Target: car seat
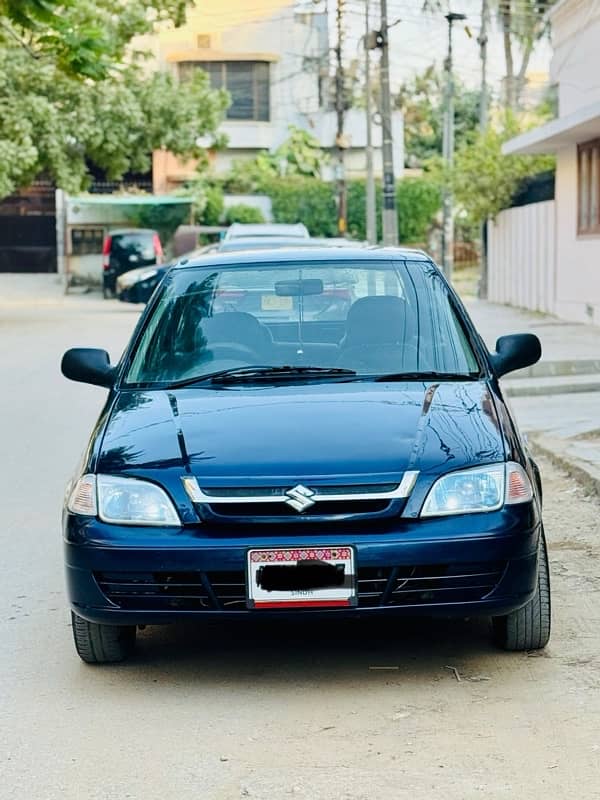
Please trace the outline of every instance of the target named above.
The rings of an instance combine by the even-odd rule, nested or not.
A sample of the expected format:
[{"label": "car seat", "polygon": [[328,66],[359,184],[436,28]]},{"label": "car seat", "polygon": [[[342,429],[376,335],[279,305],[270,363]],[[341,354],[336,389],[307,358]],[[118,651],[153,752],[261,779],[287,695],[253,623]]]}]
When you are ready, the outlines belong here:
[{"label": "car seat", "polygon": [[397,296],[363,297],[352,304],[347,316],[345,333],[340,343],[340,355],[338,359],[338,365],[361,372],[376,373],[411,371],[417,369],[418,352],[417,348],[418,336],[418,325],[417,318],[405,299]]}]

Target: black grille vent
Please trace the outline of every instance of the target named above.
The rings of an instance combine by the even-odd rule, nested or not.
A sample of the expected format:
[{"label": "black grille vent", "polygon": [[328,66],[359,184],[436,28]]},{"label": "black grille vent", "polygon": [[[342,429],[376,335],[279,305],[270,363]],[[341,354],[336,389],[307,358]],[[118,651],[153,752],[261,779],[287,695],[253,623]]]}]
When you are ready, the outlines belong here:
[{"label": "black grille vent", "polygon": [[364,568],[358,570],[358,585],[359,607],[395,606],[477,601],[489,594],[498,583],[506,567],[506,562],[486,562],[454,565],[444,564],[374,568]]},{"label": "black grille vent", "polygon": [[[139,572],[93,573],[99,587],[109,600],[125,610],[154,611],[192,611],[209,610],[240,611],[246,609],[245,571],[235,571]],[[506,567],[506,562],[486,562],[455,565],[442,564],[375,568],[367,567],[358,569],[358,607],[381,607],[470,602],[481,600],[493,591],[500,580]]]},{"label": "black grille vent", "polygon": [[250,504],[238,503],[221,503],[209,506],[214,517],[257,518],[297,519],[301,518],[328,517],[342,515],[374,514],[385,511],[390,506],[390,501],[386,500],[356,501],[345,500],[343,501],[320,501],[301,513],[292,508],[284,503],[254,503]]}]

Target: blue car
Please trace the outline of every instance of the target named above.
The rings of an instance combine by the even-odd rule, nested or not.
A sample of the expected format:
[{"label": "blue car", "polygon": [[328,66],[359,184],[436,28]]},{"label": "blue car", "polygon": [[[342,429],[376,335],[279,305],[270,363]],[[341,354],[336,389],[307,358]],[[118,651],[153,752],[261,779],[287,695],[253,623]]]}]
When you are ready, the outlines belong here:
[{"label": "blue car", "polygon": [[119,364],[112,366],[105,351],[77,347],[64,354],[61,371],[68,378],[108,388],[108,398],[66,494],[63,521],[67,581],[76,651],[88,663],[120,661],[133,650],[137,627],[200,618],[245,618],[302,616],[383,615],[487,616],[497,645],[510,651],[543,648],[550,636],[550,596],[548,562],[542,522],[540,474],[504,400],[499,377],[537,362],[541,354],[539,339],[529,333],[502,337],[490,354],[456,295],[429,256],[414,250],[347,247],[214,254],[170,269],[148,305]]}]

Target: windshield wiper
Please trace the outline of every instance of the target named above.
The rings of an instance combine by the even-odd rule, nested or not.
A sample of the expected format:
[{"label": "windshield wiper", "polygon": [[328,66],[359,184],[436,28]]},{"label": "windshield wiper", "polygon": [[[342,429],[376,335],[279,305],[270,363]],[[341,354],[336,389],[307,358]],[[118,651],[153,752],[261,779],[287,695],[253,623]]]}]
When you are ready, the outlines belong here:
[{"label": "windshield wiper", "polygon": [[222,384],[259,380],[304,378],[349,377],[356,376],[356,372],[350,369],[309,366],[287,366],[249,366],[232,368],[184,379],[170,383],[166,388],[173,389],[201,383]]},{"label": "windshield wiper", "polygon": [[403,372],[378,375],[372,379],[379,382],[391,381],[414,380],[418,381],[439,380],[457,381],[472,380],[477,380],[482,376],[477,372],[461,373],[430,371],[415,371],[411,372]]}]

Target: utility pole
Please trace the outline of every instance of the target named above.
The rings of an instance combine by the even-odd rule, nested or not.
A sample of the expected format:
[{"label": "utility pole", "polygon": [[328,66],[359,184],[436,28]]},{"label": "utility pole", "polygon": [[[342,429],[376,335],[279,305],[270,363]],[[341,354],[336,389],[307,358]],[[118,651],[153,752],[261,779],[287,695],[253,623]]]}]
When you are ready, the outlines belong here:
[{"label": "utility pole", "polygon": [[344,135],[344,119],[345,105],[344,76],[342,56],[343,36],[343,20],[344,0],[337,0],[336,16],[337,41],[335,50],[336,57],[335,99],[337,123],[336,142],[338,160],[337,167],[337,227],[339,236],[345,236],[347,231],[347,192],[344,160],[346,143]]},{"label": "utility pole", "polygon": [[[449,176],[453,162],[454,146],[454,92],[452,50],[452,35],[454,22],[465,20],[467,15],[451,12],[444,16],[448,23],[448,52],[446,62],[446,98],[443,137],[443,159]],[[447,186],[444,192],[443,204],[442,266],[446,278],[451,281],[453,268],[454,227],[453,222],[453,201],[451,188]]]},{"label": "utility pole", "polygon": [[369,0],[365,2],[365,33],[364,37],[365,57],[365,83],[366,105],[366,136],[367,140],[366,149],[366,232],[368,243],[372,245],[377,243],[376,198],[373,165],[372,126],[372,105],[370,71],[370,49]]},{"label": "utility pole", "polygon": [[[477,41],[480,47],[481,71],[480,106],[480,131],[483,135],[487,129],[488,123],[489,96],[487,82],[487,56],[489,13],[490,15],[489,0],[482,0],[481,15],[481,25],[480,34]],[[480,250],[480,276],[478,288],[478,295],[480,299],[487,299],[488,289],[487,233],[487,219],[481,223],[480,236],[481,243]]]},{"label": "utility pole", "polygon": [[480,48],[481,70],[480,109],[480,131],[483,133],[487,129],[489,101],[487,81],[487,54],[488,36],[487,32],[490,12],[489,5],[489,0],[482,0],[481,15],[481,25],[480,34],[477,40]]},{"label": "utility pole", "polygon": [[381,50],[381,101],[383,176],[383,210],[382,214],[383,230],[383,243],[387,246],[398,246],[398,224],[396,206],[396,191],[393,164],[393,146],[389,73],[389,44],[387,10],[387,0],[381,0],[381,28],[379,37]]}]

